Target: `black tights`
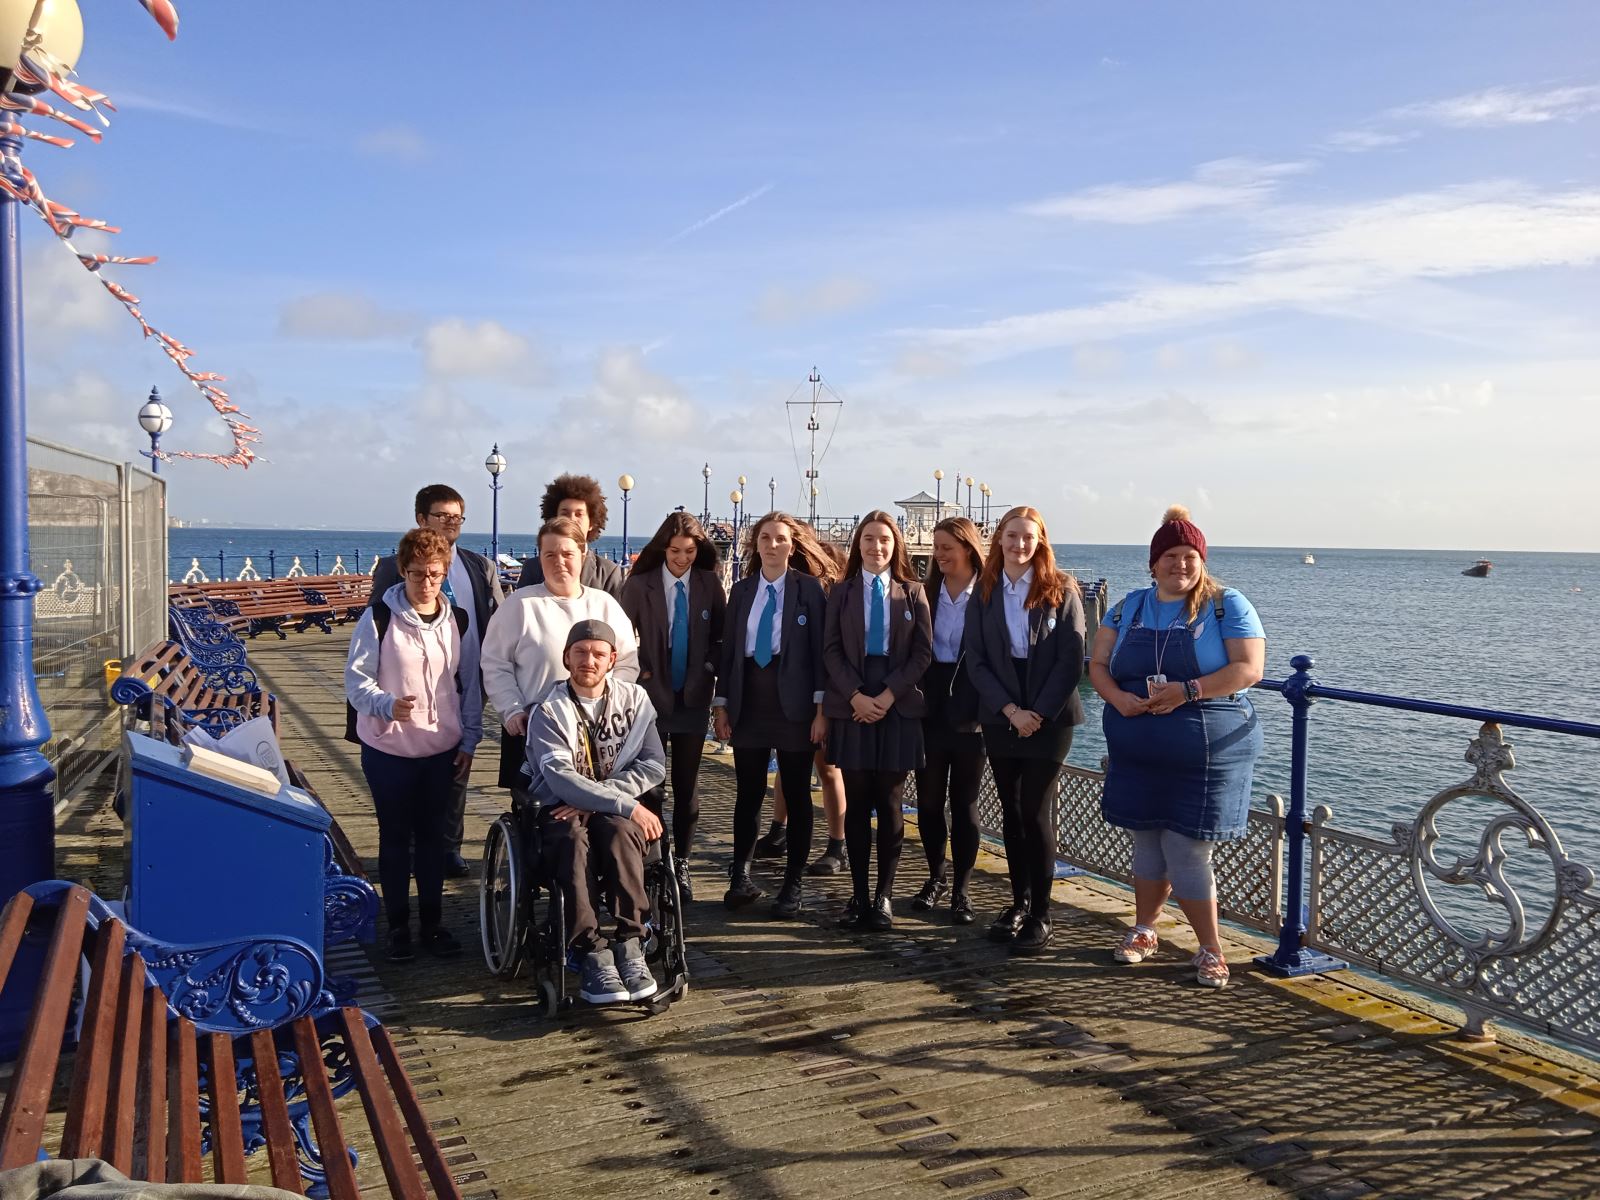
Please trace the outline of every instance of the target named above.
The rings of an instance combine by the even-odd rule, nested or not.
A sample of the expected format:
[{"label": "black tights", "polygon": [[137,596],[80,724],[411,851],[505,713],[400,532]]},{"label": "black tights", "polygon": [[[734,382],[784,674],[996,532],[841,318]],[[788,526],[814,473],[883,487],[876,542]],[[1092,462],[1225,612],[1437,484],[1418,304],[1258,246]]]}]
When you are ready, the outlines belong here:
[{"label": "black tights", "polygon": [[[777,750],[778,773],[788,810],[786,883],[797,883],[802,877],[811,848],[813,815],[810,783],[814,750],[808,748],[800,751]],[[771,754],[768,748],[743,748],[735,746],[733,751],[736,786],[736,805],[734,817],[734,862],[736,867],[748,867],[758,835],[761,811],[767,788],[767,769]]]},{"label": "black tights", "polygon": [[1028,908],[1035,917],[1048,918],[1055,861],[1055,835],[1052,804],[1062,764],[1048,759],[1025,759],[996,757],[989,760],[1002,810],[1003,834],[1015,906]]},{"label": "black tights", "polygon": [[[686,860],[690,853],[700,813],[697,785],[697,778],[702,759],[705,739],[703,734],[685,733],[662,733],[661,737],[664,745],[669,751],[672,798],[672,825],[674,853],[677,859]],[[642,801],[658,818],[662,816],[666,799],[666,784],[662,783],[643,795]]]},{"label": "black tights", "polygon": [[[947,835],[954,858],[953,891],[965,894],[980,846],[978,803],[985,759],[981,735],[952,733],[943,729],[924,738],[926,766],[916,772],[918,827],[931,878],[945,879],[947,866],[945,851]],[[947,827],[945,811],[947,794],[951,819]]]},{"label": "black tights", "polygon": [[878,893],[891,896],[904,841],[903,795],[907,772],[843,769],[842,774],[846,797],[845,834],[855,896],[863,900],[869,899],[869,865],[873,844],[872,821],[877,817]]}]

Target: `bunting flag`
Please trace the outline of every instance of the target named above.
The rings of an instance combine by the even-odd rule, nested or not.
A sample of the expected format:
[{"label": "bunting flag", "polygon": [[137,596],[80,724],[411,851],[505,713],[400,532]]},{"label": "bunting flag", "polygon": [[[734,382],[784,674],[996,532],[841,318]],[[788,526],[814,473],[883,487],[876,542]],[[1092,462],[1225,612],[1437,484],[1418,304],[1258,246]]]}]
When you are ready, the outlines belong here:
[{"label": "bunting flag", "polygon": [[[139,298],[102,273],[105,267],[154,265],[156,256],[128,256],[82,252],[72,246],[71,238],[78,229],[92,229],[111,235],[122,231],[103,220],[88,218],[47,196],[35,174],[22,163],[13,145],[0,145],[0,193],[35,210],[79,262],[137,322],[145,338],[152,339],[226,424],[234,444],[229,454],[162,449],[160,458],[201,460],[227,467],[247,468],[259,458],[253,447],[260,439],[260,432],[218,384],[227,380],[217,372],[192,370],[188,365],[195,352],[172,335],[151,325],[142,313]],[[22,57],[14,73],[18,82],[29,88],[48,90],[72,108],[92,114],[104,127],[110,124],[102,109],[117,111],[108,96],[75,80],[71,69],[35,47]],[[97,143],[103,138],[99,130],[33,96],[9,92],[0,94],[0,112],[34,115],[63,123]],[[0,116],[0,136],[28,138],[62,148],[71,148],[74,140],[26,129],[18,121]],[[169,38],[175,40],[180,18],[171,0],[139,0]]]}]

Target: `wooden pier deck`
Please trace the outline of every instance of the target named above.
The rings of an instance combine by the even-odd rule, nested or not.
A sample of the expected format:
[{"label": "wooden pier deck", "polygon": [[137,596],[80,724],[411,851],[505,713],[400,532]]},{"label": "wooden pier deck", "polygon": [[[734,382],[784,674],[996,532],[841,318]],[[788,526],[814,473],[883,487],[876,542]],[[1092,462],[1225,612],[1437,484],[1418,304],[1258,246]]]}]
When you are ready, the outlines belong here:
[{"label": "wooden pier deck", "polygon": [[[1496,1046],[1470,1045],[1418,1003],[1348,973],[1283,982],[1248,966],[1259,945],[1241,936],[1229,942],[1234,985],[1216,994],[1193,985],[1185,933],[1174,925],[1159,959],[1135,968],[1113,966],[1108,952],[1128,913],[1126,892],[1091,880],[1057,884],[1057,943],[1039,959],[1012,959],[983,938],[983,922],[963,930],[905,911],[892,935],[850,935],[831,928],[848,892],[842,880],[812,887],[807,920],[789,923],[726,913],[719,903],[730,849],[732,773],[727,761],[706,761],[702,842],[692,861],[698,898],[689,911],[693,989],[662,1016],[581,1007],[551,1023],[535,1017],[526,984],[494,981],[477,955],[476,880],[449,884],[446,917],[469,949],[460,960],[388,964],[376,948],[344,950],[329,967],[362,978],[361,999],[408,1044],[408,1065],[468,1196],[693,1198],[892,1197],[1009,1200],[1031,1197],[1370,1196],[1558,1198],[1600,1193],[1600,1083],[1595,1066],[1510,1038]],[[262,683],[282,698],[287,752],[304,767],[360,851],[375,868],[377,832],[353,748],[341,741],[345,637],[312,633],[250,647]],[[469,856],[504,802],[487,752],[476,766],[468,816]],[[1007,900],[1003,860],[984,855],[975,884],[974,903],[990,913]],[[920,851],[910,835],[902,876],[908,896],[922,878]],[[87,853],[87,841],[63,835],[63,856]]]}]

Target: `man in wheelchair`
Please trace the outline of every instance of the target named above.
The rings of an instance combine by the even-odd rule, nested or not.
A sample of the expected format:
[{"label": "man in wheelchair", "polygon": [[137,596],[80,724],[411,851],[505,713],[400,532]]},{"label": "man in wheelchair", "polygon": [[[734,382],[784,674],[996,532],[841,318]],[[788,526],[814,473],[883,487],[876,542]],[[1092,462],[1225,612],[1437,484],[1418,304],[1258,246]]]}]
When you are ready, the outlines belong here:
[{"label": "man in wheelchair", "polygon": [[[532,796],[538,805],[544,872],[563,895],[567,946],[581,958],[580,996],[591,1004],[643,1000],[659,989],[646,963],[643,941],[650,910],[645,878],[646,845],[662,836],[662,822],[639,799],[665,779],[665,753],[656,730],[655,711],[642,686],[609,676],[617,658],[615,630],[603,620],[587,619],[575,623],[567,637],[562,659],[570,678],[554,683],[528,715],[527,746]],[[610,940],[600,928],[601,898],[607,898],[616,926]]]}]

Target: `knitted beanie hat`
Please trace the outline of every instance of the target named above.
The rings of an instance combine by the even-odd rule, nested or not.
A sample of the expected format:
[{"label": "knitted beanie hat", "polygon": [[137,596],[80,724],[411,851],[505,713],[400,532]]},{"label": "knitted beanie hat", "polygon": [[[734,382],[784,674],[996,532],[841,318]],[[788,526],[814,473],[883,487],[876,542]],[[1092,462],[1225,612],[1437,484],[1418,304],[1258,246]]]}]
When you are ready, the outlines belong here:
[{"label": "knitted beanie hat", "polygon": [[1207,555],[1207,543],[1204,534],[1189,518],[1189,510],[1181,505],[1173,505],[1165,512],[1162,523],[1151,540],[1149,562],[1152,567],[1165,552],[1175,547],[1188,545],[1196,549],[1203,561]]}]

